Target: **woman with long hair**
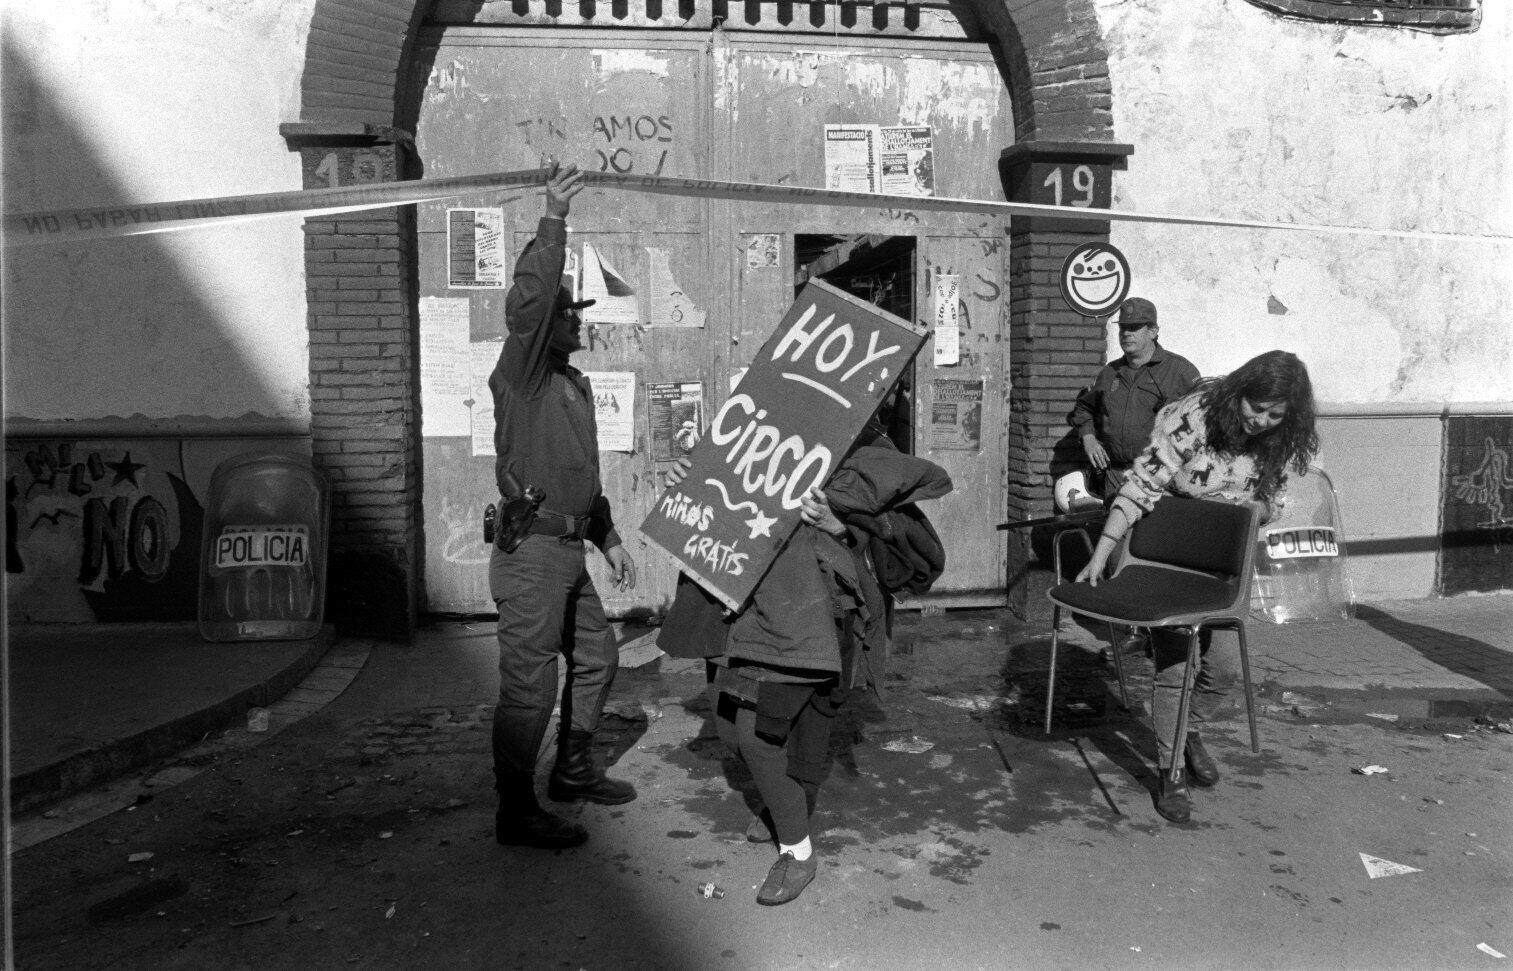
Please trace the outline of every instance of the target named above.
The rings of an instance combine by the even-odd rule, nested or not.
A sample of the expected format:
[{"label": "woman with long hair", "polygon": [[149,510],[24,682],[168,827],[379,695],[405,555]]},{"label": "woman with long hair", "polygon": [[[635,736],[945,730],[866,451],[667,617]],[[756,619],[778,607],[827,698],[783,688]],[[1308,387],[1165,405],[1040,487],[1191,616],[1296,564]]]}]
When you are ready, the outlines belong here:
[{"label": "woman with long hair", "polygon": [[[1289,474],[1304,474],[1319,448],[1312,386],[1305,364],[1293,353],[1275,350],[1257,356],[1222,378],[1203,381],[1188,395],[1164,408],[1157,416],[1150,441],[1115,498],[1091,560],[1075,579],[1096,585],[1120,541],[1164,494],[1233,502],[1258,501],[1266,505],[1268,522],[1280,511]],[[1160,768],[1170,764],[1186,656],[1186,639],[1172,631],[1157,631],[1151,645],[1155,668],[1151,706],[1152,729],[1156,739],[1159,779],[1154,797],[1156,811],[1169,820],[1182,823],[1191,817],[1189,782],[1206,788],[1218,782],[1219,770],[1206,750],[1197,727],[1187,731],[1183,750],[1184,769],[1175,783]],[[1233,679],[1232,665],[1237,635],[1230,631],[1204,631],[1189,725],[1200,725],[1226,697]]]}]

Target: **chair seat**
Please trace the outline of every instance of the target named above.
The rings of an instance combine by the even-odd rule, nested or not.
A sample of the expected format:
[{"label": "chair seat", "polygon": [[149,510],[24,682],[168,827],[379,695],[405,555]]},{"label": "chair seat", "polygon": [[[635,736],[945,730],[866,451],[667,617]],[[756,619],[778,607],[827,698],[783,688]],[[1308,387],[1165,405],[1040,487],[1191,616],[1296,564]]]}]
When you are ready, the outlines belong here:
[{"label": "chair seat", "polygon": [[1095,614],[1127,623],[1157,626],[1163,619],[1211,613],[1222,614],[1232,609],[1236,595],[1234,582],[1206,576],[1135,564],[1131,564],[1111,578],[1100,581],[1096,587],[1084,582],[1060,583],[1048,592],[1052,600],[1072,610]]}]

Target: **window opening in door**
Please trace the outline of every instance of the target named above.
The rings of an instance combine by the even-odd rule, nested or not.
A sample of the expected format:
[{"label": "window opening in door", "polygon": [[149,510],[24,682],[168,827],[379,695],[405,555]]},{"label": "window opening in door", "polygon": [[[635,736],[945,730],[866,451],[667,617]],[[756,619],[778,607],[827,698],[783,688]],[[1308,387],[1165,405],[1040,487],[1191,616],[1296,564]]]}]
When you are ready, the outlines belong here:
[{"label": "window opening in door", "polygon": [[[799,234],[795,236],[795,293],[812,278],[818,278],[905,320],[915,320],[915,263],[916,239],[911,236]],[[912,454],[914,450],[914,366],[912,362],[901,379],[890,406],[886,404],[882,419],[890,437],[900,450]]]}]

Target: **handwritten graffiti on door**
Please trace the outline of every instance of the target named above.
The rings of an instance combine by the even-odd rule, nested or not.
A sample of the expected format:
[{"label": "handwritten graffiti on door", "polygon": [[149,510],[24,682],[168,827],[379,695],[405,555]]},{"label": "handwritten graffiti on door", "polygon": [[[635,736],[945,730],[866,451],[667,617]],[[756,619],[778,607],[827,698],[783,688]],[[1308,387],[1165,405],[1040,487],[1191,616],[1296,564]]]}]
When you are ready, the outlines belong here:
[{"label": "handwritten graffiti on door", "polygon": [[1448,419],[1442,490],[1442,540],[1440,562],[1441,594],[1513,588],[1513,461],[1513,417],[1456,416]]}]

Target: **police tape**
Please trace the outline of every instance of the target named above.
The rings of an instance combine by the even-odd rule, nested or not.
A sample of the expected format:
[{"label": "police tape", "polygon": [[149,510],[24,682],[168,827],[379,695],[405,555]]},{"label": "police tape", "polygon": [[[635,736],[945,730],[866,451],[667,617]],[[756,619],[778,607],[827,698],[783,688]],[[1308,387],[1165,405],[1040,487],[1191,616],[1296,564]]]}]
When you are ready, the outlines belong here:
[{"label": "police tape", "polygon": [[[546,182],[546,170],[541,168],[489,174],[132,205],[90,207],[5,214],[3,224],[6,247],[134,236],[293,215],[311,218],[447,200],[473,194],[541,185]],[[1440,242],[1505,244],[1513,241],[1513,236],[1346,226],[1122,211],[1098,208],[836,190],[784,185],[585,171],[584,184],[612,190],[690,198],[921,212],[993,214],[1012,217],[1048,217],[1085,222],[1125,222],[1370,236]]]}]

